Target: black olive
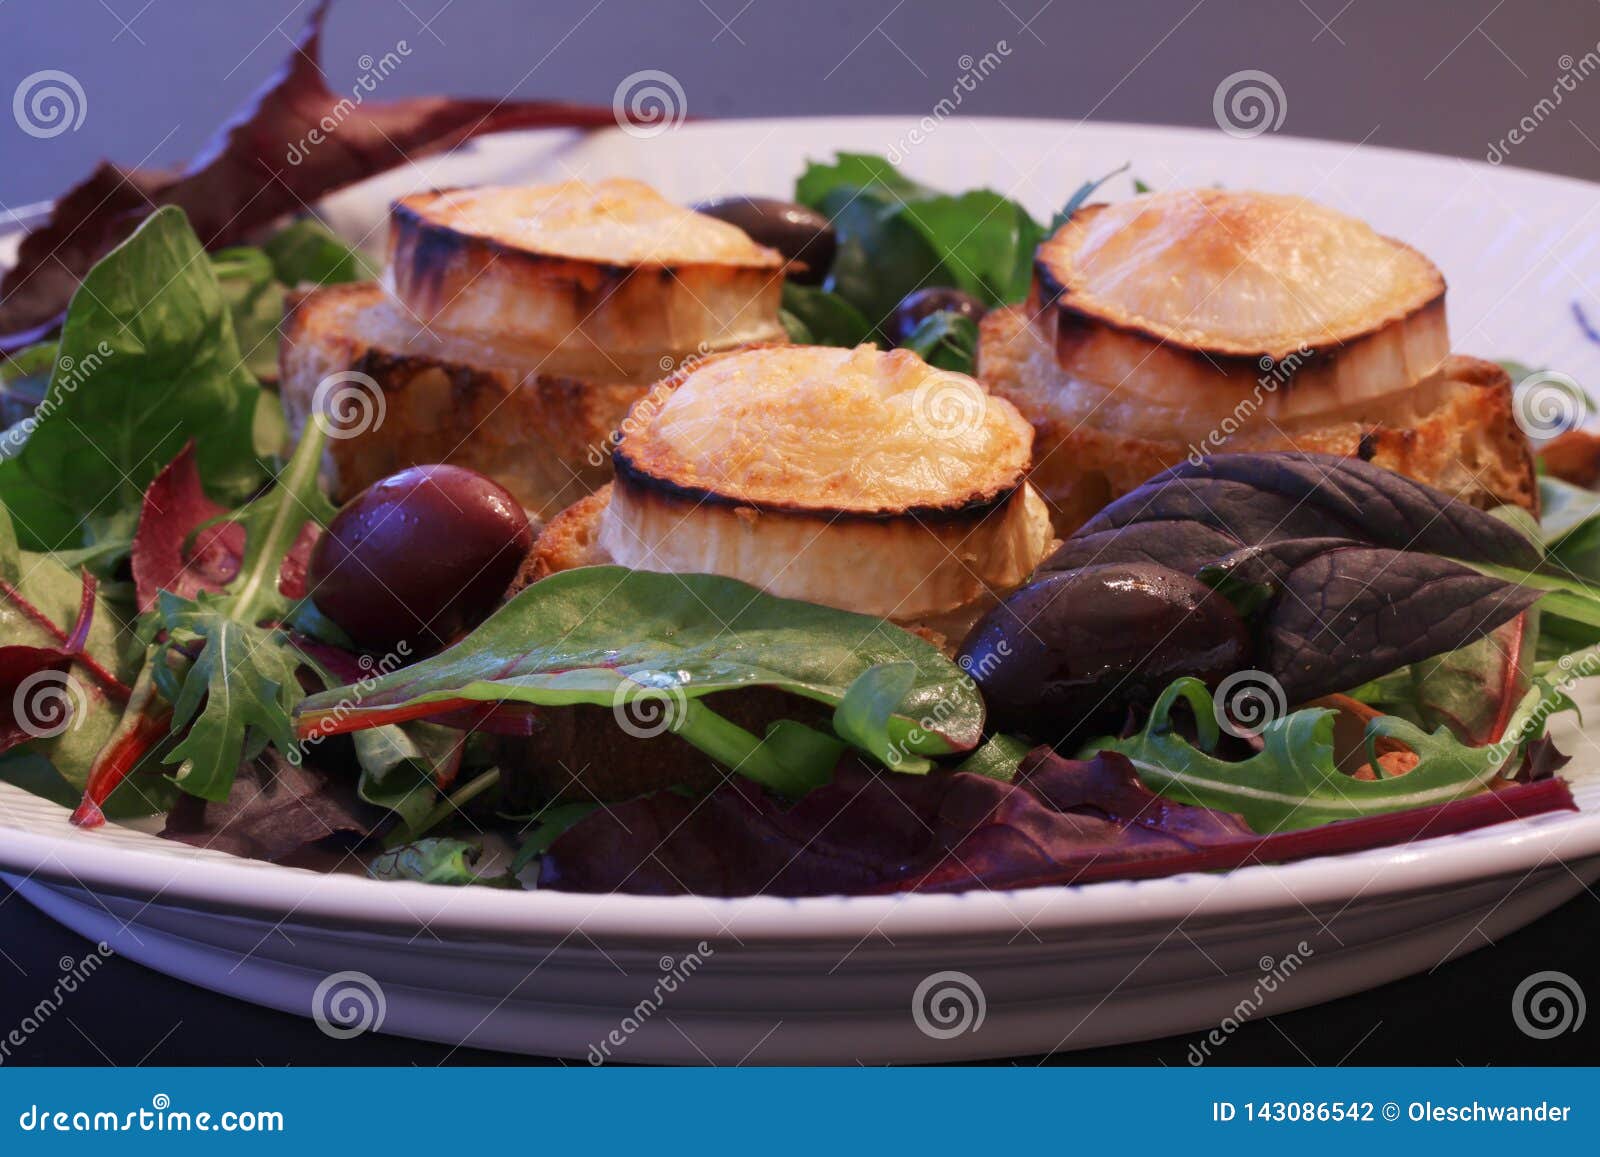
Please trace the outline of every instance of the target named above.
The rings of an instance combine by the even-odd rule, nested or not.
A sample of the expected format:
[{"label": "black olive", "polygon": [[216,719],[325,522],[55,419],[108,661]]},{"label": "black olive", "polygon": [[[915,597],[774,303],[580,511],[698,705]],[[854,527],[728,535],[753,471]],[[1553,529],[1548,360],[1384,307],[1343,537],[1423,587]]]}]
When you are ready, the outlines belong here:
[{"label": "black olive", "polygon": [[333,518],[314,549],[308,568],[308,580],[315,605],[362,647],[375,650],[393,647],[403,641],[422,650],[436,650],[476,625],[494,609],[532,546],[533,534],[524,509],[508,491],[493,480],[469,469],[448,465],[411,467],[376,483],[349,501]]},{"label": "black olive", "polygon": [[758,243],[776,250],[788,260],[805,266],[791,265],[786,274],[790,280],[804,284],[819,285],[831,270],[837,245],[835,230],[826,217],[807,206],[771,198],[744,196],[733,196],[700,203],[694,207],[696,211],[737,226]]},{"label": "black olive", "polygon": [[990,709],[990,722],[1000,730],[1020,733],[1038,741],[1069,745],[1119,730],[1131,706],[1147,706],[1175,678],[1194,675],[1213,687],[1231,672],[1248,667],[1252,648],[1248,628],[1225,597],[1189,576],[1155,564],[1115,564],[1050,574],[1024,585],[978,622],[963,642],[957,661],[979,683]]},{"label": "black olive", "polygon": [[951,312],[979,321],[988,310],[981,300],[963,291],[950,287],[928,287],[913,291],[904,297],[894,311],[890,322],[888,335],[897,346],[903,344],[922,321],[937,312]]}]

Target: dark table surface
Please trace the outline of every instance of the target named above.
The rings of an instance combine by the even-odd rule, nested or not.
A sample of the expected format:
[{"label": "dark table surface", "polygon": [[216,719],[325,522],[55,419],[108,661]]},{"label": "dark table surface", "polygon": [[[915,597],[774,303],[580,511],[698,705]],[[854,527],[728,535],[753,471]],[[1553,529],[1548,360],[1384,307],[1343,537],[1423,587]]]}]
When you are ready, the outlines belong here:
[{"label": "dark table surface", "polygon": [[[1567,972],[1589,995],[1600,995],[1600,899],[1592,889],[1528,928],[1424,974],[1317,1007],[1245,1023],[1209,1062],[1226,1065],[1556,1065],[1600,1063],[1600,1017],[1549,1040],[1530,1039],[1512,1018],[1512,996],[1519,982],[1536,971]],[[372,1034],[332,1043],[309,1021],[198,989],[121,958],[111,958],[73,996],[72,1001],[10,1053],[5,1064],[82,1065],[325,1064],[455,1065],[551,1062]],[[90,946],[0,885],[0,1035],[17,1023],[57,981],[61,957],[79,959]],[[1021,1063],[1184,1066],[1193,1036],[1016,1060]]]}]

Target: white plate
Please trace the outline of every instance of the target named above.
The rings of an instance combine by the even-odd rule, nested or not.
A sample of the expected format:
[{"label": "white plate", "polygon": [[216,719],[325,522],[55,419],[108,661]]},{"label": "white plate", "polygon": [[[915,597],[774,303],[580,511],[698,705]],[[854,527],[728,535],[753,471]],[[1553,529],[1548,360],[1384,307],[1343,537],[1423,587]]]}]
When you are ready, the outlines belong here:
[{"label": "white plate", "polygon": [[[357,971],[385,1031],[479,1047],[592,1059],[746,1062],[960,1059],[1052,1051],[1213,1028],[1236,1016],[1276,1013],[1371,987],[1471,950],[1549,911],[1600,877],[1600,749],[1568,714],[1554,728],[1582,809],[1391,849],[1226,874],[958,896],[724,900],[518,893],[383,883],[267,865],[172,844],[133,830],[74,831],[61,808],[0,785],[0,868],[24,896],[70,926],[152,967],[243,998],[307,1015],[337,999],[329,974]],[[1578,299],[1600,320],[1600,231],[1589,225],[1600,199],[1586,183],[1410,153],[1267,137],[1238,141],[1217,132],[1034,121],[947,120],[905,160],[911,175],[953,189],[989,183],[1047,217],[1076,185],[1127,162],[1152,187],[1210,184],[1304,192],[1427,251],[1446,272],[1456,348],[1556,367],[1583,381],[1600,381],[1600,348],[1585,340],[1571,308]],[[633,174],[686,201],[735,191],[785,195],[805,158],[905,147],[912,121],[844,119],[693,124],[648,140],[611,132],[582,140],[563,134],[509,134],[332,198],[327,215],[346,234],[379,248],[387,199],[425,185]],[[919,997],[953,1019],[913,1012]],[[1125,197],[1130,181],[1118,177],[1105,192]],[[969,1016],[952,996],[967,991]]]}]

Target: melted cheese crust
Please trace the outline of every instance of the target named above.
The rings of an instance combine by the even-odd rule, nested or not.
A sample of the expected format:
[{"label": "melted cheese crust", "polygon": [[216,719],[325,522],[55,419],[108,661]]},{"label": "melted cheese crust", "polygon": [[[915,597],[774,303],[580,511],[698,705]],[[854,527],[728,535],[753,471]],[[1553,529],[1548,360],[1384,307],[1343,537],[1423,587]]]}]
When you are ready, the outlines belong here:
[{"label": "melted cheese crust", "polygon": [[1213,352],[1278,358],[1302,346],[1327,349],[1402,319],[1443,295],[1445,283],[1434,265],[1414,249],[1376,233],[1368,224],[1299,197],[1235,190],[1196,189],[1164,192],[1078,211],[1038,250],[1038,266],[1063,290],[1062,305],[1110,323],[1139,329],[1163,340]]},{"label": "melted cheese crust", "polygon": [[626,424],[620,450],[635,468],[659,480],[751,503],[819,511],[890,512],[926,507],[949,509],[995,499],[1019,486],[1031,454],[1032,430],[1015,408],[965,375],[936,370],[910,352],[794,346],[754,349],[707,359],[639,404]]},{"label": "melted cheese crust", "polygon": [[779,253],[756,243],[739,228],[670,202],[646,183],[628,179],[609,179],[593,183],[576,180],[554,185],[534,187],[481,187],[432,193],[406,199],[403,203],[433,224],[530,253],[619,266],[667,266],[713,264],[776,270],[784,263]]}]

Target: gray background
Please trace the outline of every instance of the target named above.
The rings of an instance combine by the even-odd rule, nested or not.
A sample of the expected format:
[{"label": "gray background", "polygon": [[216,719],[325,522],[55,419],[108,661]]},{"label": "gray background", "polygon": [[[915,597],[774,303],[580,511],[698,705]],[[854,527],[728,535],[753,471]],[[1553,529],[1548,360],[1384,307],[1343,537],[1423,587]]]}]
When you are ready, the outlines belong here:
[{"label": "gray background", "polygon": [[[693,116],[746,116],[892,112],[922,115],[951,90],[963,54],[979,57],[1005,39],[1012,54],[965,102],[963,112],[1210,125],[1212,96],[1220,79],[1240,69],[1263,69],[1281,80],[1288,102],[1282,133],[1398,146],[1480,158],[1555,86],[1565,56],[1580,59],[1600,42],[1598,0],[1013,0],[817,0],[522,0],[339,0],[329,20],[324,59],[334,89],[348,91],[363,53],[379,57],[404,38],[412,51],[380,95],[434,93],[562,98],[607,104],[623,76],[654,67],[681,80]],[[0,0],[0,100],[40,68],[61,69],[80,80],[88,107],[81,127],[45,141],[33,139],[0,114],[0,202],[11,207],[52,196],[103,156],[127,164],[178,164],[193,154],[221,118],[275,69],[311,0]],[[1579,84],[1507,162],[1600,180],[1600,73]]]}]

